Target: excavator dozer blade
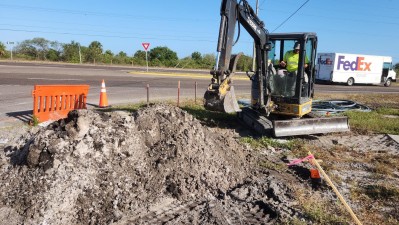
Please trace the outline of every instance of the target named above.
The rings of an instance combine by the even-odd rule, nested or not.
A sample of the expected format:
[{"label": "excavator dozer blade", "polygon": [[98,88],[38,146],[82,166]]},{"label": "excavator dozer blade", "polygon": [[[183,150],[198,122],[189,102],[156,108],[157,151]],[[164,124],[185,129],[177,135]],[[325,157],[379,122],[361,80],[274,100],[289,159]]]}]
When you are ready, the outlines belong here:
[{"label": "excavator dozer blade", "polygon": [[205,101],[204,105],[207,110],[217,111],[222,112],[231,113],[236,112],[240,112],[241,110],[239,107],[235,94],[234,88],[235,87],[231,86],[229,91],[228,91],[224,94],[226,95],[220,96],[210,91],[207,91],[204,96]]},{"label": "excavator dozer blade", "polygon": [[348,117],[324,117],[322,118],[306,118],[290,120],[279,120],[273,121],[273,128],[274,136],[277,137],[292,136],[303,135],[316,134],[338,132],[345,132],[350,130],[349,128]]}]

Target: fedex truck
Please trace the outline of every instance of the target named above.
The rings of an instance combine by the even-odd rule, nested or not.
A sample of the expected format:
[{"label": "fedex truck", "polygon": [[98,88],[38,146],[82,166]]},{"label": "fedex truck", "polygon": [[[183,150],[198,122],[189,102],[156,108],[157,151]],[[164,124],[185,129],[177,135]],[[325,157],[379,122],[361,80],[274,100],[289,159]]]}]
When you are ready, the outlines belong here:
[{"label": "fedex truck", "polygon": [[364,55],[358,54],[336,53],[317,53],[317,62],[316,69],[317,67],[316,80],[321,81],[325,81],[337,83],[345,83],[350,86],[356,83],[363,84],[383,84],[386,86],[390,86],[392,81],[396,81],[396,74],[393,68],[392,61],[392,57],[384,56]]}]

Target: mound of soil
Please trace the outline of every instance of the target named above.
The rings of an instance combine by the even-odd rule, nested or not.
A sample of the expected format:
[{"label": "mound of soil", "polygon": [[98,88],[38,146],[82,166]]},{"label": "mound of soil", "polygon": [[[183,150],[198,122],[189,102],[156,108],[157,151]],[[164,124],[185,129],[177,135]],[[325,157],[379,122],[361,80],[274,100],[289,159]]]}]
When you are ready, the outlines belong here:
[{"label": "mound of soil", "polygon": [[399,194],[398,190],[399,175],[398,168],[399,144],[386,134],[360,135],[353,132],[302,137],[294,140],[296,147],[283,147],[286,140],[271,140],[277,143],[253,147],[238,141],[240,137],[250,134],[241,125],[229,124],[222,128],[206,126],[178,107],[160,104],[141,109],[134,113],[120,111],[102,112],[87,110],[72,111],[67,118],[48,125],[27,130],[21,127],[0,130],[0,191],[0,221],[4,224],[109,224],[117,225],[132,224],[347,224],[352,220],[323,178],[321,182],[310,179],[309,162],[289,167],[285,163],[295,158],[306,156],[309,150],[323,161],[322,166],[333,179],[341,193],[364,224],[395,224],[399,221],[397,205]]},{"label": "mound of soil", "polygon": [[174,106],[162,105],[153,105],[131,114],[122,111],[108,112],[98,112],[87,110],[71,111],[67,118],[26,134],[0,152],[0,219],[7,224],[154,224],[158,223],[177,224],[181,223],[196,224],[275,223],[280,218],[300,215],[291,207],[290,189],[268,172],[254,172],[254,156],[248,147],[239,143],[233,130],[221,132],[204,126],[189,114]]}]

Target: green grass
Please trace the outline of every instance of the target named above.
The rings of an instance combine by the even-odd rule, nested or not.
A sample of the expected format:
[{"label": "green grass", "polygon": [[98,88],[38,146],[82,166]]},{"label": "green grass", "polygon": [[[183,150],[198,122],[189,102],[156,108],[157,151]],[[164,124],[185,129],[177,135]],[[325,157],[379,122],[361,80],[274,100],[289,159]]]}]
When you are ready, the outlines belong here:
[{"label": "green grass", "polygon": [[310,218],[311,221],[321,224],[332,224],[330,225],[337,224],[335,225],[349,224],[346,217],[338,215],[335,214],[330,212],[331,203],[321,202],[308,202],[304,204],[305,214],[306,216]]},{"label": "green grass", "polygon": [[374,201],[377,200],[381,201],[393,199],[392,200],[399,198],[399,189],[396,187],[389,184],[371,184],[373,185],[368,185],[363,187],[355,185],[351,189],[351,197],[354,199],[359,199],[364,195]]},{"label": "green grass", "polygon": [[227,124],[234,124],[238,122],[236,113],[230,113],[232,114],[227,113],[210,111],[205,109],[203,105],[197,101],[197,103],[191,100],[186,100],[180,104],[180,108],[186,111],[197,119],[203,122],[208,125],[212,126],[216,126],[225,127],[229,125]]},{"label": "green grass", "polygon": [[[330,93],[316,93],[315,95],[315,99],[323,100],[334,99],[344,99],[354,101],[357,103],[366,105],[374,109],[383,108],[390,108],[399,109],[399,94],[393,93],[395,94],[385,93],[382,94],[378,93],[360,93],[356,94],[340,93],[328,94]],[[380,88],[384,88],[386,87],[382,87]]]},{"label": "green grass", "polygon": [[32,126],[36,126],[40,123],[39,119],[35,116],[33,115],[31,123]]},{"label": "green grass", "polygon": [[[385,133],[399,135],[399,108],[382,107],[370,112],[350,111],[344,113],[348,116],[351,129],[363,133]],[[185,100],[180,103],[180,108],[186,111],[205,124],[209,126],[217,126],[223,128],[227,127],[230,124],[236,124],[238,121],[235,113],[229,114],[226,113],[209,111],[204,108],[200,101],[195,102],[192,100]],[[254,147],[265,147],[269,146],[274,147],[292,149],[296,142],[290,141],[283,143],[279,142],[274,139],[263,137],[258,139],[244,138],[241,140],[245,143],[249,143]],[[141,108],[146,107],[147,103],[139,103],[135,104],[123,105],[102,109],[96,109],[102,111],[106,111],[125,110],[130,112],[134,112]],[[169,102],[168,104],[175,105],[177,103]]]},{"label": "green grass", "polygon": [[280,171],[285,171],[287,169],[287,165],[284,163],[277,163],[266,160],[264,160],[260,162],[259,165],[264,168],[271,170]]},{"label": "green grass", "polygon": [[292,150],[296,144],[296,141],[294,140],[289,140],[282,142],[265,136],[260,138],[245,137],[241,138],[241,142],[244,143],[250,144],[253,148],[271,147],[278,148],[284,148],[290,150]]},{"label": "green grass", "polygon": [[[202,101],[186,100],[182,100],[179,105],[181,109],[186,111],[194,117],[209,126],[218,126],[222,128],[227,126],[229,124],[237,123],[237,117],[235,113],[229,114],[228,113],[216,112],[206,110],[202,104]],[[107,108],[96,108],[97,111],[108,112],[120,110],[131,112],[134,112],[141,108],[145,108],[147,105],[146,101],[140,103],[128,104],[124,104],[112,106]],[[153,104],[165,104],[177,106],[177,103],[172,101],[163,101],[161,102],[153,102],[149,103],[150,107]]]},{"label": "green grass", "polygon": [[[384,183],[361,186],[357,183],[352,183],[350,189],[350,198],[355,201],[362,202],[363,208],[358,210],[364,211],[361,213],[364,217],[360,220],[366,221],[370,224],[375,224],[398,225],[399,223],[397,217],[391,210],[385,211],[386,210],[380,211],[370,210],[370,208],[380,208],[385,206],[388,202],[388,207],[393,207],[392,203],[395,204],[399,196],[399,189],[392,184]],[[382,218],[384,218],[382,223]]]},{"label": "green grass", "polygon": [[303,210],[304,215],[315,224],[335,224],[339,225],[348,224],[349,215],[341,204],[335,204],[327,200],[322,197],[317,193],[307,192],[306,194],[304,189],[298,187],[295,191],[296,198],[298,201],[300,206]]},{"label": "green grass", "polygon": [[397,199],[399,196],[399,189],[391,186],[385,185],[369,185],[365,187],[364,188],[363,190],[366,195],[375,200],[380,200]]},{"label": "green grass", "polygon": [[382,107],[384,108],[379,108],[375,110],[378,113],[384,115],[386,115],[399,116],[399,109],[388,108]]},{"label": "green grass", "polygon": [[108,112],[110,112],[120,110],[131,112],[134,112],[141,108],[147,107],[145,106],[148,104],[144,103],[137,103],[133,104],[129,104],[117,105],[106,108],[96,108],[97,111]]},{"label": "green grass", "polygon": [[[359,131],[365,133],[365,132],[382,133],[394,134],[399,135],[399,118],[395,118],[399,115],[399,109],[385,108],[379,108],[379,109],[369,112],[349,111],[344,114],[348,117],[351,128]],[[393,116],[388,118],[388,115]]]}]

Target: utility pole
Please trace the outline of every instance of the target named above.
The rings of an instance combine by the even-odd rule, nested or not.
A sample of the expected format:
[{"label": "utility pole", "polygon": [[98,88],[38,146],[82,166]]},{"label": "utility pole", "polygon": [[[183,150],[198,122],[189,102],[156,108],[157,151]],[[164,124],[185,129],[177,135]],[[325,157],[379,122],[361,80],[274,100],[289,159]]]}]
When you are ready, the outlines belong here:
[{"label": "utility pole", "polygon": [[[252,71],[255,71],[255,64],[256,54],[255,43],[254,41],[253,48],[253,56],[252,67]],[[258,16],[259,7],[258,2],[258,0],[256,0],[256,15]]]},{"label": "utility pole", "polygon": [[8,42],[6,43],[11,45],[11,56],[10,57],[12,61],[13,59],[13,48],[14,42]]}]

